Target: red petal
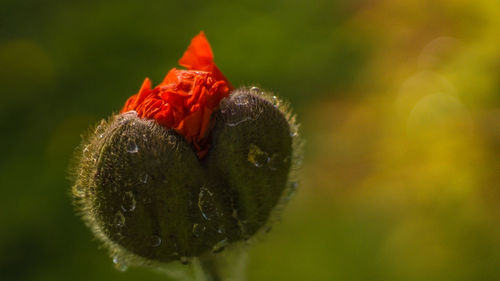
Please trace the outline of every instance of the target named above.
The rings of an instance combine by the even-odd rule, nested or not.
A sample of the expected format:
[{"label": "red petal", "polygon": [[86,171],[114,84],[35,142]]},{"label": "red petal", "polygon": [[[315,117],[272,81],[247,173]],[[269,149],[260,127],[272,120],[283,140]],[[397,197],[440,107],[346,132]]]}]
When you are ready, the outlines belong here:
[{"label": "red petal", "polygon": [[183,56],[179,61],[179,65],[183,66],[190,70],[200,70],[212,72],[215,65],[213,59],[213,55],[211,47],[203,31],[202,31],[193,38],[188,48],[185,52]]},{"label": "red petal", "polygon": [[138,93],[129,98],[125,104],[121,111],[121,113],[126,112],[132,110],[136,110],[137,107],[145,98],[151,91],[151,81],[149,78],[145,78]]},{"label": "red petal", "polygon": [[138,93],[130,97],[125,104],[121,112],[135,110],[140,118],[154,119],[162,126],[173,129],[184,136],[187,142],[192,143],[197,151],[198,157],[202,158],[208,151],[210,145],[208,136],[212,125],[211,115],[218,107],[221,99],[229,95],[232,86],[216,66],[213,60],[213,53],[204,33],[200,33],[192,39],[191,43],[178,63],[189,70],[171,69],[165,77],[161,84],[151,90],[151,81],[146,77]]},{"label": "red petal", "polygon": [[174,84],[178,82],[178,71],[176,68],[172,68],[167,74],[164,79],[159,85],[166,85],[174,83]]},{"label": "red petal", "polygon": [[200,139],[205,138],[208,134],[208,132],[210,128],[211,115],[213,110],[209,108],[205,107],[202,118],[201,123],[200,134]]},{"label": "red petal", "polygon": [[183,66],[190,70],[199,70],[211,72],[217,80],[224,80],[228,84],[229,88],[233,89],[233,87],[227,79],[218,68],[214,62],[214,56],[210,45],[203,31],[202,31],[193,38],[190,44],[185,52],[183,56],[179,61],[179,65]]}]

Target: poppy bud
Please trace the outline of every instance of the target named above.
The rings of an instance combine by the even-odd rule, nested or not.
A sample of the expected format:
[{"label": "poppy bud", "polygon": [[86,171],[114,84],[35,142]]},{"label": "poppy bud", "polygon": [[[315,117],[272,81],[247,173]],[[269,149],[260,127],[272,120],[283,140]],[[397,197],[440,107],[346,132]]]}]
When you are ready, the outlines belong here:
[{"label": "poppy bud", "polygon": [[[275,97],[263,93],[257,88],[242,88],[231,91],[220,71],[215,75],[203,73],[176,72],[176,78],[153,89],[149,85],[143,86],[138,94],[129,99],[121,113],[102,121],[84,141],[73,188],[74,197],[86,223],[113,253],[126,256],[129,262],[142,263],[180,261],[187,262],[190,258],[220,252],[228,245],[247,240],[267,226],[281,199],[285,199],[296,186],[288,184],[291,180],[290,172],[298,153],[297,127],[293,117],[284,104]],[[188,113],[180,117],[178,109],[173,106],[166,109],[155,104],[174,104],[186,97],[191,98],[198,95],[200,101],[196,103],[187,102],[189,110],[198,110],[202,104],[206,113]],[[179,76],[194,77],[194,80],[176,80]]]}]

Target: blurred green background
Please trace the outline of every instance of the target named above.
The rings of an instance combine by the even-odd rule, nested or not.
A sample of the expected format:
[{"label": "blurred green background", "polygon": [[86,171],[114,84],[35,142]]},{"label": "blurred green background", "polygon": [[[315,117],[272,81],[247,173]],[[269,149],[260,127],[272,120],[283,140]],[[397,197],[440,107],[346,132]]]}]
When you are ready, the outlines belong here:
[{"label": "blurred green background", "polygon": [[167,280],[163,276],[145,269],[133,268],[124,273],[115,270],[110,259],[74,212],[69,194],[68,167],[81,134],[91,125],[119,110],[129,96],[137,91],[146,75],[158,83],[170,68],[174,67],[193,36],[204,29],[214,49],[217,64],[234,85],[256,84],[274,91],[291,102],[302,124],[302,136],[307,141],[300,189],[273,230],[250,250],[247,280],[442,280],[500,280],[500,3],[489,0],[399,0],[239,1],[121,1],[2,0],[0,4],[0,108],[1,139],[0,178],[0,280]]}]

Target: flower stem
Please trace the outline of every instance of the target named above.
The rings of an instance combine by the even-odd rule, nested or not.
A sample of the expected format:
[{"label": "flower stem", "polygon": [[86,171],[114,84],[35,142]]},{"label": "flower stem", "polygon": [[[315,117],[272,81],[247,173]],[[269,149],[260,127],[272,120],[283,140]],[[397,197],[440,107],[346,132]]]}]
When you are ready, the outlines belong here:
[{"label": "flower stem", "polygon": [[201,256],[199,260],[201,268],[204,274],[205,281],[223,281],[220,270],[219,269],[217,261],[211,256]]}]

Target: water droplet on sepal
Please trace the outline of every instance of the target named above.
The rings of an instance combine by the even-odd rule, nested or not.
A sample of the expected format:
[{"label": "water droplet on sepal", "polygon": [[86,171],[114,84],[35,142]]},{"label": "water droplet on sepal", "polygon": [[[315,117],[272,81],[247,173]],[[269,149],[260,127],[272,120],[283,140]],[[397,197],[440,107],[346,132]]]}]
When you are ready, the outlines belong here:
[{"label": "water droplet on sepal", "polygon": [[134,195],[132,191],[126,191],[123,197],[122,198],[122,204],[121,209],[126,212],[131,212],[135,210],[136,206],[136,200]]},{"label": "water droplet on sepal", "polygon": [[281,164],[280,158],[279,154],[275,154],[277,153],[273,154],[272,155],[269,159],[268,164],[269,168],[274,171],[278,169],[280,164]]},{"label": "water droplet on sepal", "polygon": [[140,178],[140,182],[144,184],[146,184],[148,182],[149,176],[147,173],[144,173]]},{"label": "water droplet on sepal", "polygon": [[253,94],[261,94],[261,89],[258,87],[254,87],[256,86],[250,88],[250,92]]},{"label": "water droplet on sepal", "polygon": [[194,223],[192,229],[193,236],[197,238],[201,236],[205,230],[205,226],[203,226],[197,223]]},{"label": "water droplet on sepal", "polygon": [[272,96],[271,99],[271,101],[274,107],[277,108],[279,107],[281,103],[278,97],[276,96]]},{"label": "water droplet on sepal", "polygon": [[113,224],[117,227],[123,227],[125,224],[125,218],[121,211],[117,211],[115,215],[113,220]]},{"label": "water droplet on sepal", "polygon": [[224,239],[216,243],[212,248],[212,253],[217,253],[222,252],[227,245],[228,245],[228,241],[227,238]]},{"label": "water droplet on sepal", "polygon": [[270,159],[267,152],[262,151],[258,146],[254,144],[250,144],[249,147],[249,151],[247,157],[248,161],[256,167],[259,168],[270,161]]},{"label": "water droplet on sepal", "polygon": [[139,150],[137,145],[135,141],[133,140],[129,140],[129,143],[128,141],[126,149],[128,153],[137,153],[138,151]]},{"label": "water droplet on sepal", "polygon": [[214,204],[214,197],[213,199],[214,194],[205,186],[202,186],[198,195],[198,207],[200,211],[202,217],[206,220],[211,220],[212,216],[217,214],[217,212],[216,208]]},{"label": "water droplet on sepal", "polygon": [[173,135],[168,135],[167,138],[167,143],[171,145],[175,145],[177,140],[175,136]]},{"label": "water droplet on sepal", "polygon": [[221,234],[225,233],[225,229],[224,225],[220,225],[217,230],[218,233]]},{"label": "water droplet on sepal", "polygon": [[152,235],[150,240],[151,246],[152,247],[158,247],[160,246],[162,242],[162,238],[160,236],[156,235]]},{"label": "water droplet on sepal", "polygon": [[121,272],[125,272],[128,268],[128,265],[126,261],[121,258],[117,256],[114,256],[113,258],[113,262],[116,269]]}]

